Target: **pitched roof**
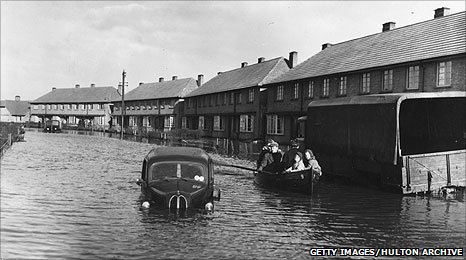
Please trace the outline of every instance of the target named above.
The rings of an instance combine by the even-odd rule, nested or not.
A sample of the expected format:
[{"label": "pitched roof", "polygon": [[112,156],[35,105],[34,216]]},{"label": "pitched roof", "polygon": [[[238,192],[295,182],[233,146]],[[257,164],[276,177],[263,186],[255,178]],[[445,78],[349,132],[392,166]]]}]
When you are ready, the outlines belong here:
[{"label": "pitched roof", "polygon": [[186,96],[197,96],[206,94],[215,93],[263,85],[268,83],[279,75],[289,70],[287,63],[283,57],[279,57],[274,59],[236,69],[221,73],[207,82]]},{"label": "pitched roof", "polygon": [[30,110],[30,102],[28,101],[5,100],[4,101],[3,99],[0,103],[0,107],[7,109],[12,116],[25,116]]},{"label": "pitched roof", "polygon": [[141,84],[141,85],[125,94],[125,100],[137,100],[158,99],[179,97],[183,97],[198,87],[195,79],[191,78],[183,78],[185,79],[180,79],[168,81]]},{"label": "pitched roof", "polygon": [[321,51],[273,81],[275,83],[320,76],[353,71],[414,61],[466,53],[466,29],[465,12],[458,13],[406,26],[348,41],[333,45]]},{"label": "pitched roof", "polygon": [[55,89],[31,102],[32,103],[91,103],[110,102],[121,97],[116,88],[112,87],[88,87],[86,88],[69,88]]}]

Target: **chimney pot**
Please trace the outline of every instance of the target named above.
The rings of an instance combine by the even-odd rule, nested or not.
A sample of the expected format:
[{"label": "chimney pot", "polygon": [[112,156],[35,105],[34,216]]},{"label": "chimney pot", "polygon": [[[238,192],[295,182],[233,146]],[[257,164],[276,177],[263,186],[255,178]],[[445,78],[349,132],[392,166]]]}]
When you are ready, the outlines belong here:
[{"label": "chimney pot", "polygon": [[329,43],[325,43],[323,44],[322,45],[322,50],[323,50],[333,45]]},{"label": "chimney pot", "polygon": [[265,61],[265,58],[263,57],[259,57],[258,59],[258,63],[261,63]]},{"label": "chimney pot", "polygon": [[20,101],[20,96],[18,95],[15,96],[15,101]]},{"label": "chimney pot", "polygon": [[435,9],[434,18],[442,17],[450,14],[450,8],[446,7],[443,7]]},{"label": "chimney pot", "polygon": [[243,68],[247,66],[249,64],[246,62],[242,62],[241,64],[241,68]]},{"label": "chimney pot", "polygon": [[75,88],[80,88],[80,84],[75,84]]},{"label": "chimney pot", "polygon": [[142,82],[139,82],[139,86],[140,86],[145,83]]},{"label": "chimney pot", "polygon": [[163,82],[164,80],[163,76],[162,78],[161,76],[159,79],[159,82]]},{"label": "chimney pot", "polygon": [[90,87],[93,88],[95,87],[95,84],[91,83],[93,84],[90,84]]},{"label": "chimney pot", "polygon": [[178,76],[174,76],[173,75],[172,80],[177,80]]},{"label": "chimney pot", "polygon": [[298,61],[297,56],[297,52],[295,51],[291,51],[289,54],[289,66],[290,68],[294,68],[297,64]]},{"label": "chimney pot", "polygon": [[56,89],[56,87],[52,87],[52,91],[55,91]]},{"label": "chimney pot", "polygon": [[199,74],[198,76],[197,85],[200,86],[203,84],[204,75],[203,74]]},{"label": "chimney pot", "polygon": [[396,26],[395,22],[388,22],[383,24],[382,32],[389,31],[395,29],[395,24]]},{"label": "chimney pot", "polygon": [[222,73],[223,72],[218,72],[217,75],[221,75]]}]

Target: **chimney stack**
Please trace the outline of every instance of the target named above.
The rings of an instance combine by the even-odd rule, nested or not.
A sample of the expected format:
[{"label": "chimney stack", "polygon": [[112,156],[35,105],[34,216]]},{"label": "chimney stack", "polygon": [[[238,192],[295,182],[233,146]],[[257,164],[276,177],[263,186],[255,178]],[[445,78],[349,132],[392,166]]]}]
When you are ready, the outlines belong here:
[{"label": "chimney stack", "polygon": [[57,88],[53,86],[52,89],[52,91],[55,91],[56,89]]},{"label": "chimney stack", "polygon": [[200,86],[203,84],[204,76],[203,74],[199,74],[198,76],[197,85]]},{"label": "chimney stack", "polygon": [[298,61],[297,56],[297,52],[295,51],[291,51],[289,54],[289,66],[290,68],[294,68],[297,64]]},{"label": "chimney stack", "polygon": [[221,75],[222,73],[223,72],[218,72],[217,75]]},{"label": "chimney stack", "polygon": [[249,64],[246,62],[242,62],[241,64],[241,68],[243,68],[247,66]]},{"label": "chimney stack", "polygon": [[80,88],[80,84],[75,84],[75,88]]},{"label": "chimney stack", "polygon": [[265,58],[263,57],[259,57],[258,59],[258,63],[261,63],[265,61]]},{"label": "chimney stack", "polygon": [[173,75],[172,80],[177,80],[178,76],[174,76]]},{"label": "chimney stack", "polygon": [[445,16],[450,14],[450,8],[446,7],[443,7],[435,9],[434,18],[437,18]]},{"label": "chimney stack", "polygon": [[95,86],[95,84],[93,83],[89,85],[91,86],[89,87],[94,88]]},{"label": "chimney stack", "polygon": [[139,86],[140,86],[145,83],[142,82],[139,82]]},{"label": "chimney stack", "polygon": [[20,101],[20,96],[18,95],[15,96],[15,101],[18,101],[16,102]]},{"label": "chimney stack", "polygon": [[387,22],[383,24],[382,32],[389,31],[395,29],[395,23],[393,22]]},{"label": "chimney stack", "polygon": [[322,45],[322,50],[323,50],[333,45],[329,43],[325,43],[323,44]]},{"label": "chimney stack", "polygon": [[163,82],[164,80],[163,76],[162,78],[161,76],[159,79],[159,82]]}]

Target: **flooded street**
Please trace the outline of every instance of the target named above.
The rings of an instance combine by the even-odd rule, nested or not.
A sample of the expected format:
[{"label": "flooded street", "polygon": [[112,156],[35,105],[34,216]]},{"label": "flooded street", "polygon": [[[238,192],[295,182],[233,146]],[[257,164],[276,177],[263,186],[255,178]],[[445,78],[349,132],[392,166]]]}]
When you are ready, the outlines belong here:
[{"label": "flooded street", "polygon": [[52,134],[28,131],[24,142],[14,144],[1,160],[1,259],[96,259],[100,258],[137,259],[159,258],[164,259],[310,259],[309,249],[317,248],[465,248],[465,197],[441,198],[407,197],[354,187],[323,183],[313,197],[291,193],[279,193],[258,188],[254,185],[251,173],[233,169],[216,171],[215,183],[222,191],[221,200],[215,204],[216,211],[210,215],[194,212],[179,216],[159,211],[139,209],[140,187],[135,184],[135,179],[139,178],[143,158],[155,144],[141,143],[97,136],[64,133]]}]

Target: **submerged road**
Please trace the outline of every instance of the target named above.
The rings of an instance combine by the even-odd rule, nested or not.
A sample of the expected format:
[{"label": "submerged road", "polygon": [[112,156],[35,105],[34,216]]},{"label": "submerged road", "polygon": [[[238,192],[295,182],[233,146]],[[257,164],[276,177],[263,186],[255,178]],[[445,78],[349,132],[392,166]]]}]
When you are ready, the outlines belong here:
[{"label": "submerged road", "polygon": [[[133,181],[139,177],[143,158],[155,144],[140,143],[97,136],[62,133],[57,135],[38,132],[26,132],[25,142],[15,143],[7,152],[1,160],[1,259],[96,259],[101,258],[136,259],[204,259],[311,259],[310,252],[322,256],[323,252],[316,253],[316,249],[393,248],[465,248],[465,197],[438,198],[406,197],[336,184],[323,184],[313,197],[298,194],[273,192],[256,187],[250,174],[236,169],[216,171],[215,182],[222,190],[222,200],[215,204],[216,210],[211,216],[196,212],[180,215],[151,210],[140,210],[140,188]],[[331,249],[325,257],[333,258]],[[415,255],[402,259],[418,259]],[[396,259],[388,256],[378,259]],[[362,251],[345,251],[351,253]]]}]

